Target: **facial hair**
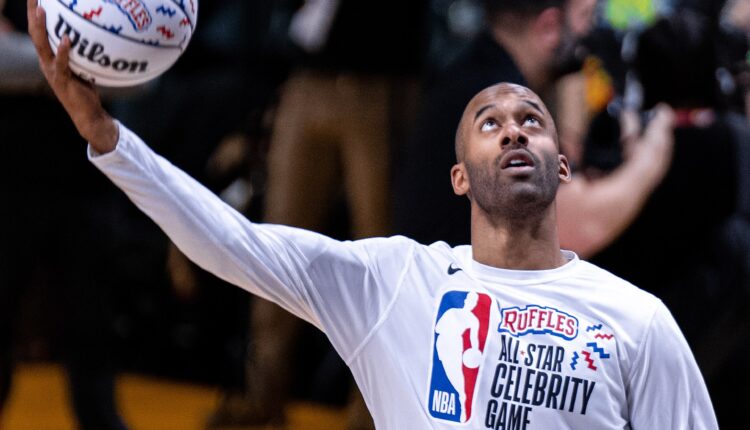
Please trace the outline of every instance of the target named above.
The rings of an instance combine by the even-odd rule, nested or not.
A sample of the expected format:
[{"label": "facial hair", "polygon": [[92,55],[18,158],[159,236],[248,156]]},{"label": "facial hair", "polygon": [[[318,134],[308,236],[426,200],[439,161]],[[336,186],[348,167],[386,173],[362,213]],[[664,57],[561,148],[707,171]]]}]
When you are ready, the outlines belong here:
[{"label": "facial hair", "polygon": [[559,165],[557,154],[546,152],[541,160],[537,156],[530,154],[537,169],[532,173],[532,177],[523,180],[504,177],[501,173],[500,163],[502,156],[498,156],[492,163],[484,164],[474,164],[465,159],[465,164],[470,182],[472,200],[493,219],[501,220],[518,221],[530,220],[543,215],[555,199],[559,185]]},{"label": "facial hair", "polygon": [[580,38],[575,35],[569,25],[566,22],[562,31],[561,39],[551,63],[550,68],[551,79],[556,80],[565,75],[579,71],[583,66],[584,60],[587,54],[587,50]]}]

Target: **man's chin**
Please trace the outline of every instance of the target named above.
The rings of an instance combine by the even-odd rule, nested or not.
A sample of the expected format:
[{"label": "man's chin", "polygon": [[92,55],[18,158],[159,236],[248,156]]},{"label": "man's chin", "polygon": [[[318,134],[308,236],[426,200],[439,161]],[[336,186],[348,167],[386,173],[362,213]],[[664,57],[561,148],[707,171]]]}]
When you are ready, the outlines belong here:
[{"label": "man's chin", "polygon": [[509,186],[505,186],[503,190],[497,194],[488,198],[481,198],[477,199],[478,195],[473,197],[480,208],[486,212],[494,218],[503,218],[523,216],[529,215],[529,212],[538,212],[543,205],[543,195],[538,188],[529,183],[517,183]]},{"label": "man's chin", "polygon": [[506,186],[506,193],[510,199],[510,201],[533,200],[538,199],[542,194],[539,186],[530,180],[523,180],[531,178],[519,178],[518,180]]}]

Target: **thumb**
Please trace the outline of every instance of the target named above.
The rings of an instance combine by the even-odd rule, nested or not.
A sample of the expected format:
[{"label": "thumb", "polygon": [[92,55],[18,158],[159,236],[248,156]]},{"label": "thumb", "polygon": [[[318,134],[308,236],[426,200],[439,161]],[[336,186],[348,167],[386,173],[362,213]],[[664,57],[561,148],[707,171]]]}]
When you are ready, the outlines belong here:
[{"label": "thumb", "polygon": [[649,126],[653,124],[654,125],[663,128],[667,128],[671,129],[674,128],[676,121],[676,116],[673,109],[668,105],[664,103],[659,103],[654,109],[654,116],[652,120],[649,124]]}]

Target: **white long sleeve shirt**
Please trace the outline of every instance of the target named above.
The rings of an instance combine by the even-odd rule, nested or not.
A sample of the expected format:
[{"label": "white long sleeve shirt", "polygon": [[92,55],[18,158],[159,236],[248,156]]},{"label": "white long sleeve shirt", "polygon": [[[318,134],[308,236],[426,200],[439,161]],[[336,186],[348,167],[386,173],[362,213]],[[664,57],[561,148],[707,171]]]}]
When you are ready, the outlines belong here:
[{"label": "white long sleeve shirt", "polygon": [[153,152],[133,133],[122,126],[116,150],[101,156],[89,151],[90,160],[124,191],[140,209],[150,216],[185,254],[203,268],[252,293],[275,302],[324,331],[355,377],[379,430],[450,429],[714,429],[718,427],[703,380],[681,332],[661,300],[566,251],[567,264],[553,270],[519,271],[487,267],[473,260],[470,246],[451,247],[441,242],[425,246],[403,237],[379,238],[343,243],[312,232],[282,226],[251,223],[190,177]]}]

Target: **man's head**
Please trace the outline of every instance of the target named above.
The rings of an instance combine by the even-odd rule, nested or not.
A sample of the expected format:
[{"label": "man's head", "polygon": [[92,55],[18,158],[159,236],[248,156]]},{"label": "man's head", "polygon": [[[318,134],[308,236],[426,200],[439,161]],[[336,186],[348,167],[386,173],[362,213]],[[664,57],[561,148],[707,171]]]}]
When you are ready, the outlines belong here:
[{"label": "man's head", "polygon": [[536,88],[545,85],[559,76],[577,70],[582,65],[583,55],[581,40],[590,32],[597,0],[483,0],[489,25],[493,33],[501,39],[503,44],[509,51],[525,76]]},{"label": "man's head", "polygon": [[706,17],[689,9],[681,9],[670,16],[662,18],[641,33],[638,38],[636,54],[633,63],[633,68],[642,86],[643,92],[643,109],[650,109],[660,102],[665,102],[676,108],[720,107],[723,100],[720,84],[717,78],[717,69],[721,66],[720,61],[721,36],[717,27]]},{"label": "man's head", "polygon": [[474,206],[494,218],[517,219],[542,213],[554,201],[559,183],[570,181],[570,169],[566,158],[560,154],[555,124],[547,108],[538,96],[528,88],[514,84],[500,83],[478,93],[467,105],[457,131],[455,144],[457,163],[450,171],[455,194],[468,196]]},{"label": "man's head", "polygon": [[[505,20],[509,21],[513,19],[517,22],[525,21],[539,16],[547,9],[557,9],[563,12],[562,20],[569,28],[576,37],[584,36],[589,32],[597,1],[593,0],[484,0],[484,9],[491,24],[497,20]],[[512,21],[507,23],[512,25]]]}]

